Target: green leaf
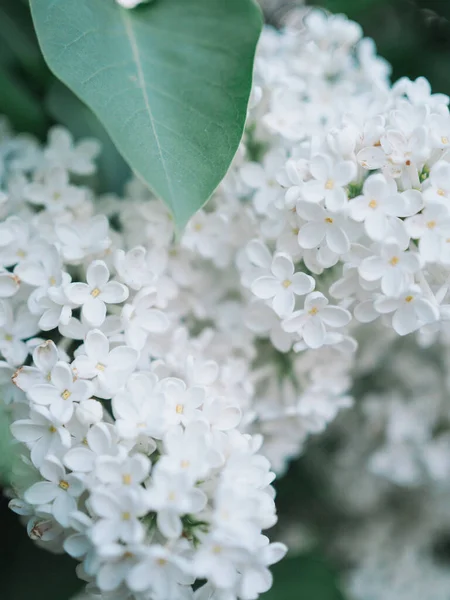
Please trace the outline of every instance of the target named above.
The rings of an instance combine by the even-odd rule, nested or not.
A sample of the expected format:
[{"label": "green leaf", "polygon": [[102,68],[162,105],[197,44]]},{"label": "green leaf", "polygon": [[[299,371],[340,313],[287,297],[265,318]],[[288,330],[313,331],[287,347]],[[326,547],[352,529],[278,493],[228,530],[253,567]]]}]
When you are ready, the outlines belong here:
[{"label": "green leaf", "polygon": [[50,115],[59,123],[65,125],[76,138],[93,137],[99,140],[102,146],[101,153],[97,161],[98,165],[98,180],[94,184],[98,192],[111,192],[122,193],[124,184],[131,176],[130,168],[117,150],[111,139],[99,121],[89,108],[84,104],[65,86],[56,80],[49,90],[46,99],[46,106]]},{"label": "green leaf", "polygon": [[157,0],[133,10],[123,9],[113,0],[30,0],[33,18],[44,57],[53,72],[94,111],[133,170],[167,203],[180,227],[206,202],[225,174],[242,136],[251,84],[254,54],[262,23],[261,13],[254,0]]},{"label": "green leaf", "polygon": [[337,585],[334,573],[322,558],[313,552],[295,557],[284,559],[273,567],[274,584],[270,591],[261,596],[261,600],[345,600]]}]

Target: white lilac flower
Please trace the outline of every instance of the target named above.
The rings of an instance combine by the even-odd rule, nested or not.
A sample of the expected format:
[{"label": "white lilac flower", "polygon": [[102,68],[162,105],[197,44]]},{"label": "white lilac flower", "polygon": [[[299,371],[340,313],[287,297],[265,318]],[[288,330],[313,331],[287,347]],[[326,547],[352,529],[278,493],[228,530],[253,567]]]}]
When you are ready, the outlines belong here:
[{"label": "white lilac flower", "polygon": [[40,467],[40,471],[44,481],[38,482],[31,486],[25,493],[25,500],[30,504],[39,506],[49,504],[51,504],[51,511],[56,520],[64,527],[68,527],[70,515],[77,509],[77,499],[81,494],[83,490],[83,486],[79,479],[72,475],[67,473],[59,460],[53,456],[48,456]]},{"label": "white lilac flower", "polygon": [[96,385],[96,395],[101,398],[111,398],[114,394],[123,384],[135,368],[139,356],[136,350],[127,346],[116,346],[110,350],[108,338],[99,330],[93,329],[88,332],[82,348],[85,354],[78,354],[73,363],[73,368],[78,377],[95,381]]},{"label": "white lilac flower", "polygon": [[364,259],[359,266],[359,273],[362,278],[369,282],[380,280],[381,289],[383,293],[389,296],[397,296],[403,292],[413,281],[413,277],[420,267],[420,261],[417,254],[403,249],[396,244],[386,244],[374,248],[375,254]]},{"label": "white lilac flower", "polygon": [[399,228],[399,217],[407,217],[418,212],[422,206],[421,196],[416,190],[399,194],[394,180],[380,174],[370,176],[366,179],[363,189],[363,194],[350,201],[349,206],[349,213],[355,221],[363,221],[366,233],[374,241],[386,240],[390,236],[394,237]]},{"label": "white lilac flower", "polygon": [[100,152],[100,145],[98,141],[94,139],[85,139],[75,144],[71,135],[67,130],[58,126],[54,126],[50,131],[48,137],[48,146],[43,154],[50,167],[61,167],[74,174],[84,176],[93,174],[96,169],[95,160]]},{"label": "white lilac flower", "polygon": [[312,178],[303,188],[303,194],[305,199],[311,202],[318,202],[324,199],[326,208],[333,211],[338,211],[343,209],[347,203],[347,195],[344,189],[353,179],[356,174],[356,167],[353,161],[341,161],[334,164],[333,160],[328,156],[318,155],[311,160],[310,167]]},{"label": "white lilac flower", "polygon": [[107,265],[102,261],[94,261],[89,266],[86,273],[86,283],[79,282],[68,284],[65,289],[66,296],[74,305],[82,307],[82,315],[92,326],[96,327],[102,325],[106,317],[106,304],[119,304],[126,300],[129,294],[126,286],[116,281],[109,281],[110,275]]},{"label": "white lilac flower", "polygon": [[295,304],[295,296],[300,295],[305,295],[312,291],[315,286],[315,282],[312,277],[301,272],[295,273],[295,267],[291,259],[288,255],[281,253],[277,253],[273,258],[270,268],[270,274],[264,275],[254,280],[251,287],[253,293],[259,298],[267,300],[272,300],[271,304],[276,313],[280,316],[285,316],[290,314],[294,310]]},{"label": "white lilac flower", "polygon": [[308,249],[317,248],[323,241],[330,251],[337,255],[342,255],[349,251],[350,247],[349,237],[347,231],[347,220],[344,214],[332,212],[319,205],[305,202],[301,202],[297,207],[297,212],[305,222],[299,229],[298,236],[298,242],[301,248]]},{"label": "white lilac flower", "polygon": [[400,296],[395,298],[383,297],[378,298],[374,303],[374,308],[380,313],[394,313],[392,319],[392,325],[395,331],[402,336],[410,333],[416,330],[420,327],[434,322],[439,318],[439,312],[437,306],[424,296],[419,286],[413,286],[405,291]]},{"label": "white lilac flower", "polygon": [[75,408],[74,403],[82,403],[88,400],[93,390],[91,383],[80,379],[74,381],[74,375],[69,365],[59,360],[52,369],[50,373],[50,379],[48,383],[38,383],[30,387],[27,392],[30,399],[38,405],[49,406],[50,413],[66,424],[71,418]]},{"label": "white lilac flower", "polygon": [[319,348],[326,342],[327,327],[335,328],[339,328],[343,327],[349,323],[351,319],[350,313],[346,310],[337,306],[328,306],[328,301],[326,297],[319,292],[314,292],[305,297],[304,309],[295,312],[289,317],[283,321],[283,328],[288,332],[296,333],[301,336],[307,346],[311,348]]},{"label": "white lilac flower", "polygon": [[84,201],[85,195],[84,191],[80,188],[69,184],[69,176],[65,169],[56,167],[46,173],[44,183],[30,183],[25,189],[25,198],[31,203],[44,206],[49,212],[60,213],[68,209],[76,209],[78,205]]}]

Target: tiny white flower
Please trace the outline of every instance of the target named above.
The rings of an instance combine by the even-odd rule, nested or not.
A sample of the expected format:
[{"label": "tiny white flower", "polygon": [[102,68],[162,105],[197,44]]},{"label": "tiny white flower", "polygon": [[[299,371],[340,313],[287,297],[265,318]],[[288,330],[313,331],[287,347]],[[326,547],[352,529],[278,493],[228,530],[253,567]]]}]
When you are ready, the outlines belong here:
[{"label": "tiny white flower", "polygon": [[303,197],[310,202],[318,202],[324,199],[326,208],[333,211],[338,211],[343,209],[347,203],[347,195],[344,187],[349,184],[356,175],[356,165],[350,161],[341,161],[334,164],[330,157],[323,155],[318,155],[311,160],[310,167],[310,171],[313,179],[305,184],[303,188]]},{"label": "tiny white flower", "polygon": [[307,294],[313,290],[315,286],[315,280],[310,276],[302,272],[294,273],[295,268],[291,258],[287,255],[283,253],[276,253],[272,261],[270,268],[270,274],[259,277],[253,281],[251,288],[253,293],[259,298],[267,300],[271,300],[271,304],[276,313],[280,316],[285,316],[290,314],[294,310],[295,304],[295,296]]},{"label": "tiny white flower", "polygon": [[383,293],[389,296],[397,296],[403,292],[412,282],[413,276],[420,268],[420,261],[416,253],[409,251],[405,251],[396,244],[380,245],[377,249],[377,255],[371,256],[364,259],[359,266],[359,272],[362,278],[369,282],[380,280]]},{"label": "tiny white flower", "polygon": [[139,355],[135,349],[127,346],[117,346],[110,350],[110,345],[108,339],[100,330],[96,329],[89,331],[84,342],[83,347],[84,354],[78,354],[73,363],[72,367],[80,378],[95,380],[97,386],[96,391],[96,395],[101,398],[111,398],[114,393],[121,387],[126,380],[127,376],[132,372],[137,363]]},{"label": "tiny white flower", "polygon": [[94,543],[99,546],[107,545],[118,540],[127,543],[138,543],[144,540],[145,528],[139,519],[149,511],[143,496],[138,488],[112,490],[104,489],[94,490],[89,500],[90,508],[99,518],[92,527],[90,535]]},{"label": "tiny white flower", "polygon": [[30,504],[39,506],[51,503],[51,511],[56,520],[64,527],[68,527],[71,514],[77,509],[77,499],[81,494],[83,490],[83,486],[79,479],[70,474],[66,474],[65,470],[60,461],[55,457],[49,455],[44,461],[40,469],[41,474],[46,481],[42,481],[34,484],[25,492],[25,500]]},{"label": "tiny white flower", "polygon": [[44,183],[31,183],[24,189],[25,198],[31,203],[43,206],[52,213],[60,213],[68,209],[74,209],[85,200],[85,192],[80,188],[69,184],[69,179],[67,171],[62,168],[56,167],[45,174]]},{"label": "tiny white flower", "polygon": [[59,360],[52,369],[50,375],[50,382],[45,384],[37,384],[32,386],[27,393],[31,400],[37,404],[45,406],[49,406],[50,413],[64,423],[68,422],[72,416],[75,408],[74,403],[80,403],[89,399],[92,392],[92,383],[80,379],[74,380],[73,372],[68,364]]},{"label": "tiny white flower", "polygon": [[300,226],[298,234],[298,242],[301,247],[307,249],[312,249],[317,247],[324,242],[331,252],[338,256],[344,254],[350,250],[350,242],[348,232],[348,226],[345,215],[329,211],[317,204],[302,202],[297,205],[297,213],[307,222]]},{"label": "tiny white flower", "polygon": [[439,260],[441,255],[441,246],[442,240],[450,237],[450,212],[448,206],[443,204],[429,204],[420,214],[406,220],[406,225],[408,232],[412,238],[419,239],[419,252],[424,261],[429,262],[434,262]]},{"label": "tiny white flower", "polygon": [[129,292],[126,286],[116,281],[109,281],[110,274],[108,268],[104,262],[98,260],[91,263],[88,268],[86,274],[86,279],[87,283],[79,283],[79,282],[68,284],[65,288],[66,295],[70,302],[78,306],[82,306],[82,315],[92,326],[97,327],[101,325],[104,321],[106,316],[106,304],[117,304],[121,303],[127,299]]},{"label": "tiny white flower", "polygon": [[100,152],[100,145],[98,141],[94,139],[84,139],[75,144],[71,135],[64,127],[56,126],[50,130],[48,137],[48,144],[44,154],[46,160],[51,167],[61,167],[75,174],[84,176],[93,174],[96,169],[95,160]]},{"label": "tiny white flower", "polygon": [[71,437],[69,432],[59,420],[52,416],[47,408],[42,406],[36,406],[31,409],[29,414],[30,418],[18,420],[12,423],[11,427],[11,431],[14,437],[21,442],[26,443],[31,450],[31,459],[36,466],[40,467],[47,456],[51,454],[57,456],[63,454],[65,449],[70,448],[71,442]]},{"label": "tiny white flower", "polygon": [[346,326],[351,321],[351,314],[346,310],[337,306],[328,306],[328,300],[324,295],[319,292],[313,292],[306,297],[304,305],[304,309],[295,312],[283,322],[283,328],[288,332],[294,332],[299,334],[302,338],[307,346],[311,348],[319,348],[325,343],[327,330],[326,327],[339,328]]},{"label": "tiny white flower", "polygon": [[374,301],[374,308],[381,314],[394,312],[392,320],[392,325],[395,331],[400,335],[406,335],[418,329],[422,326],[435,322],[439,317],[439,311],[437,305],[425,298],[419,286],[412,286],[397,298],[381,297]]},{"label": "tiny white flower", "polygon": [[204,492],[197,488],[192,486],[189,479],[186,474],[181,473],[175,474],[159,469],[153,475],[151,486],[147,490],[147,499],[149,508],[157,512],[157,524],[161,533],[168,538],[179,538],[182,532],[182,527],[181,516],[189,514],[194,515],[202,511],[206,504],[207,498]]}]

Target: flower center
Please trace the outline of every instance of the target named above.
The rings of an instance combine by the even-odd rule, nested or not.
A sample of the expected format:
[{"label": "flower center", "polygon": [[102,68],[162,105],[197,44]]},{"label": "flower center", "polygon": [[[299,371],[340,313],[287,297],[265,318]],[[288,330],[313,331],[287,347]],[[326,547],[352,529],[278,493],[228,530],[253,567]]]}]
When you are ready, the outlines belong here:
[{"label": "flower center", "polygon": [[159,566],[165,566],[167,564],[167,560],[163,558],[158,558],[160,559],[156,559],[158,560],[156,561]]},{"label": "flower center", "polygon": [[180,466],[184,469],[189,467],[190,465],[190,461],[186,460],[182,460],[180,463]]},{"label": "flower center", "polygon": [[408,295],[405,299],[406,302],[409,303],[415,298],[411,295]]},{"label": "flower center", "polygon": [[195,231],[199,232],[200,231],[203,229],[203,225],[200,223],[195,223],[193,227]]},{"label": "flower center", "polygon": [[129,474],[124,474],[122,477],[122,481],[124,485],[130,485],[132,480],[131,475]]},{"label": "flower center", "polygon": [[292,282],[289,280],[287,279],[282,282],[283,287],[287,289],[288,288],[291,286]]},{"label": "flower center", "polygon": [[71,396],[71,392],[70,391],[66,389],[66,391],[65,389],[61,395],[61,397],[65,400],[66,400]]},{"label": "flower center", "polygon": [[334,187],[334,181],[332,179],[328,179],[325,184],[325,189],[330,190],[332,190]]},{"label": "flower center", "polygon": [[449,142],[449,141],[448,137],[444,136],[442,137],[441,138],[441,142],[444,144],[448,144]]},{"label": "flower center", "polygon": [[130,520],[131,516],[129,512],[123,512],[122,514],[122,518],[125,522],[126,521]]},{"label": "flower center", "polygon": [[434,229],[436,226],[436,221],[432,220],[426,223],[426,227],[429,229]]},{"label": "flower center", "polygon": [[184,412],[184,406],[181,404],[177,404],[175,409],[177,414],[183,414]]},{"label": "flower center", "polygon": [[396,266],[399,262],[399,258],[396,256],[395,256],[391,258],[389,262],[392,266]]},{"label": "flower center", "polygon": [[67,481],[63,480],[62,479],[59,483],[59,486],[62,490],[67,491],[69,489],[70,485]]},{"label": "flower center", "polygon": [[4,338],[7,341],[11,341],[13,340],[13,336],[10,334],[6,334],[5,333]]},{"label": "flower center", "polygon": [[333,219],[331,217],[327,217],[323,220],[327,223],[331,224],[333,223]]},{"label": "flower center", "polygon": [[55,433],[57,430],[52,424],[49,428],[49,430],[51,433]]},{"label": "flower center", "polygon": [[317,315],[318,311],[318,308],[317,307],[313,307],[313,308],[309,310],[309,314],[312,316],[313,316]]},{"label": "flower center", "polygon": [[444,190],[440,188],[440,189],[437,190],[437,194],[441,196],[445,196],[446,195],[445,190]]},{"label": "flower center", "polygon": [[99,362],[99,363],[96,364],[96,369],[103,372],[104,370],[105,372],[105,365]]},{"label": "flower center", "polygon": [[373,199],[369,202],[368,206],[372,209],[375,209],[378,205],[376,200],[374,199]]},{"label": "flower center", "polygon": [[91,296],[95,298],[101,293],[100,289],[96,288],[94,288],[91,292]]}]

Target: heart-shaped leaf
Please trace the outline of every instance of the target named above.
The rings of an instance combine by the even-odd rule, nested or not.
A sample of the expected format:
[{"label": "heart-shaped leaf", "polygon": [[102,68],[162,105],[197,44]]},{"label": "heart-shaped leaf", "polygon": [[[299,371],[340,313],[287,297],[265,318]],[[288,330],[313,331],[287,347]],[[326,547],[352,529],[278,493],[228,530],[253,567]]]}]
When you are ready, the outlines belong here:
[{"label": "heart-shaped leaf", "polygon": [[169,206],[178,225],[183,226],[192,214],[206,202],[224,175],[237,149],[242,135],[251,85],[254,54],[262,23],[260,11],[254,0],[157,0],[133,10],[123,9],[113,0],[30,0],[33,18],[42,50],[49,67],[94,111],[131,167]]}]

